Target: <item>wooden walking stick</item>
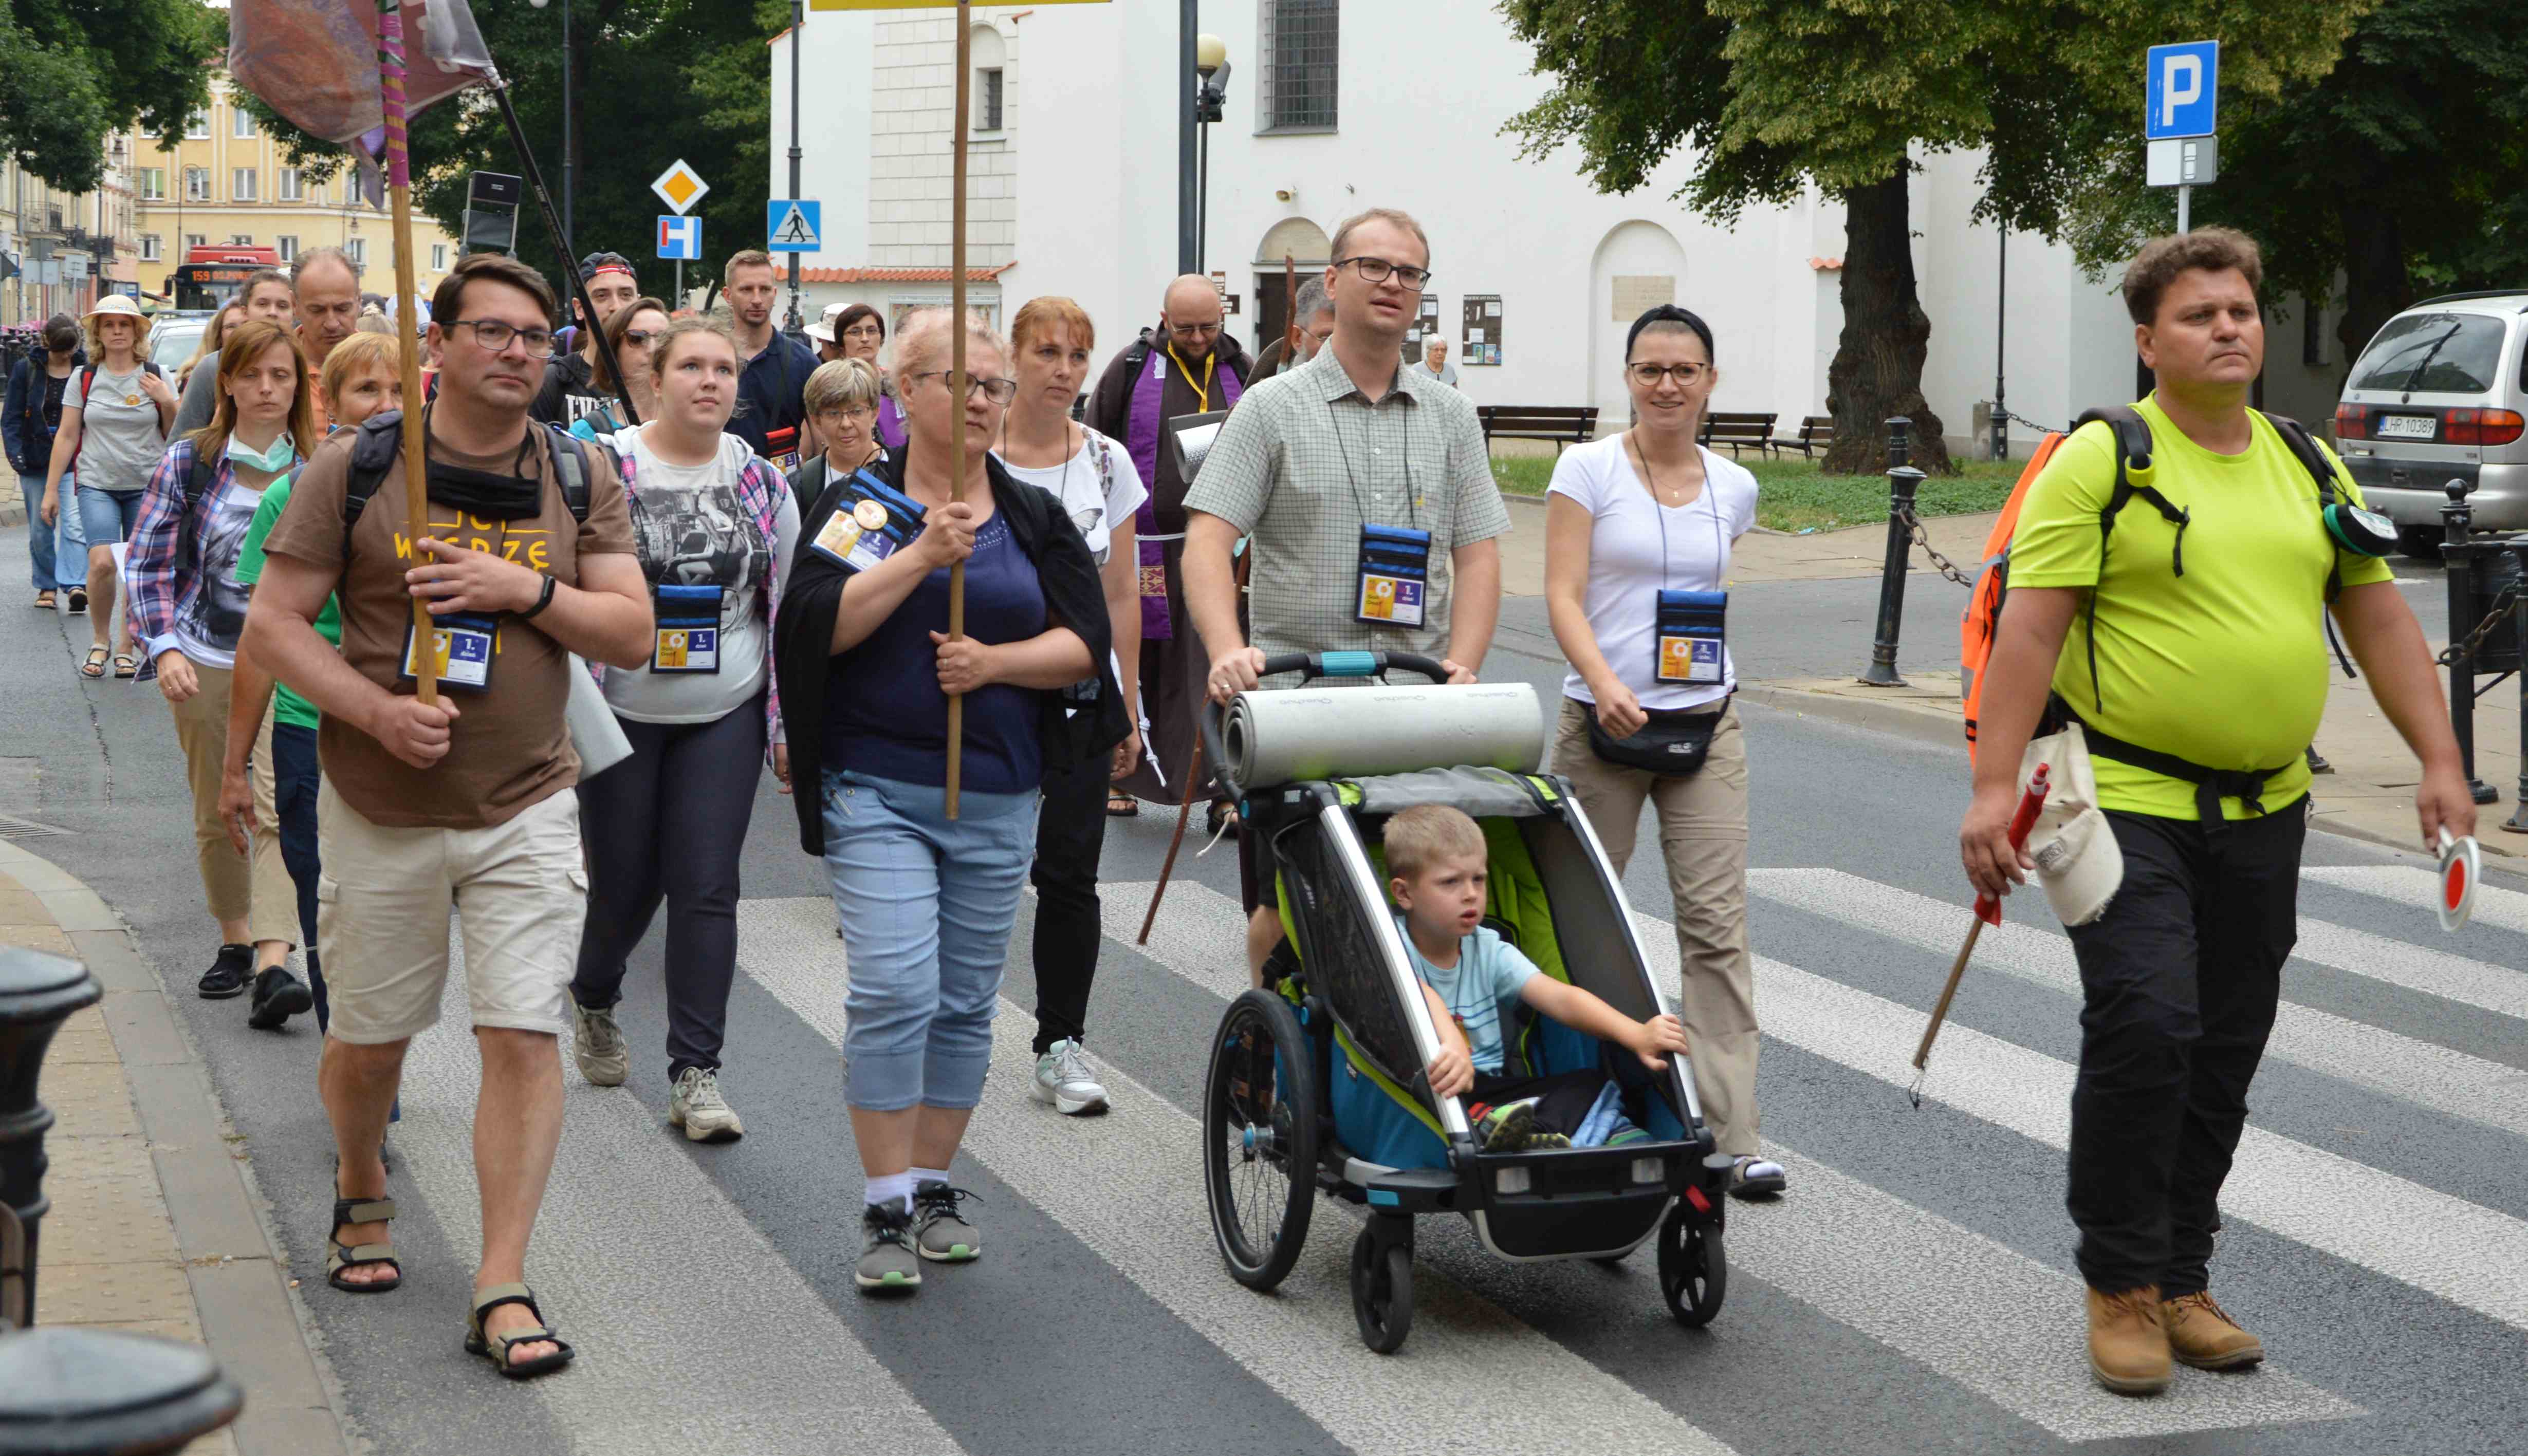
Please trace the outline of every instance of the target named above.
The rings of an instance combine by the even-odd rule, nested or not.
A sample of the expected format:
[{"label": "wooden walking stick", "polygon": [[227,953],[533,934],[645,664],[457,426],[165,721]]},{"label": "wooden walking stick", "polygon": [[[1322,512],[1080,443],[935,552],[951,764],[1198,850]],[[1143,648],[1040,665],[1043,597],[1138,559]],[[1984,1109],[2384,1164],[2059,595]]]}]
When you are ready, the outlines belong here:
[{"label": "wooden walking stick", "polygon": [[1189,758],[1181,800],[1180,814],[1144,921],[1135,944],[1145,948],[1189,821],[1190,806],[1195,795],[1203,764],[1202,743],[1198,734]]},{"label": "wooden walking stick", "polygon": [[[380,80],[386,134],[397,294],[395,313],[401,354],[400,385],[405,405],[400,449],[405,487],[406,536],[416,546],[428,534],[425,429],[420,425],[422,401],[418,341],[414,325],[416,275],[413,255],[405,80],[405,52],[399,0],[380,0],[378,24]],[[412,598],[413,660],[417,698],[425,705],[436,704],[439,670],[438,630],[424,598]]]},{"label": "wooden walking stick", "polygon": [[[956,74],[952,164],[952,345],[949,383],[953,425],[950,449],[952,503],[965,501],[967,376],[967,182],[971,96],[971,7],[967,0],[958,0],[956,26]],[[943,810],[949,821],[958,819],[962,772],[963,695],[950,695],[947,701],[947,750]],[[965,610],[965,562],[953,563],[950,574],[948,639],[962,641]]]},{"label": "wooden walking stick", "polygon": [[[1999,897],[1979,894],[1975,907],[1975,918],[1935,1005],[1912,1064],[1918,1073],[1908,1091],[1914,1105],[1919,1111],[1931,1046],[1949,1011],[1967,965],[1985,924],[2000,925],[2003,916]],[[2009,843],[2015,852],[2023,847],[2049,792],[2049,764],[2038,764],[2009,826]]]}]

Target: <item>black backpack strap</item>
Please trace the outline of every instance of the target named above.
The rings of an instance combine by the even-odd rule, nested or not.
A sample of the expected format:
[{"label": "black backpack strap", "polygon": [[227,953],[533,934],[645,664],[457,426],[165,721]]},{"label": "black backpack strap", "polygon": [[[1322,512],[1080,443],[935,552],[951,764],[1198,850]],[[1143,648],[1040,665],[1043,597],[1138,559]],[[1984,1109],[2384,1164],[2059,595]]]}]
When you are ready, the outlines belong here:
[{"label": "black backpack strap", "polygon": [[[2294,418],[2259,411],[2315,481],[2322,526],[2325,507],[2348,499],[2331,462],[2308,429]],[[2331,558],[2324,598],[2330,606],[2341,595],[2343,586],[2340,551],[2333,549],[2333,537],[2329,537]],[[2334,629],[2331,612],[2322,614],[2330,648],[2349,679],[2359,677]]]},{"label": "black backpack strap", "polygon": [[[2117,516],[2136,495],[2149,503],[2177,529],[2172,560],[2175,576],[2184,577],[2183,540],[2191,513],[2177,507],[2152,486],[2133,484],[2131,475],[2151,469],[2153,442],[2148,422],[2132,406],[2105,406],[2086,411],[2074,422],[2074,432],[2094,421],[2108,425],[2113,435],[2116,476],[2109,502],[2100,514],[2101,545],[2100,577],[2102,583],[2106,552]],[[2087,604],[2086,659],[2092,681],[2093,703],[2104,706],[2096,656],[2096,618],[2098,590],[2092,588]]]},{"label": "black backpack strap", "polygon": [[397,463],[401,437],[401,411],[386,411],[369,418],[358,427],[348,467],[343,507],[344,554],[347,559],[351,531],[369,500]]},{"label": "black backpack strap", "polygon": [[2059,732],[2064,724],[2080,723],[2087,750],[2095,755],[2194,785],[2197,811],[2208,835],[2226,828],[2219,802],[2228,797],[2239,798],[2250,814],[2264,814],[2260,797],[2269,781],[2301,761],[2300,753],[2274,768],[2242,771],[2215,769],[2170,754],[2137,745],[2103,732],[2080,718],[2058,694],[2049,700],[2046,730]]},{"label": "black backpack strap", "polygon": [[560,429],[548,426],[546,430],[549,455],[567,507],[576,523],[585,524],[591,508],[591,488],[587,463],[576,439]]}]

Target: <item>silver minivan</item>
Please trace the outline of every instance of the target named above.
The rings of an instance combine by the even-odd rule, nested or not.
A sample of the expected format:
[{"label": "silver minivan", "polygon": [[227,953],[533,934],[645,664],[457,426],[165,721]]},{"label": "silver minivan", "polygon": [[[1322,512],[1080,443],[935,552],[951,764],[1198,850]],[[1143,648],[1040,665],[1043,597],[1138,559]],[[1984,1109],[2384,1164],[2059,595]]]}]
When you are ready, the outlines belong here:
[{"label": "silver minivan", "polygon": [[2363,350],[2350,372],[2336,414],[2336,445],[2371,506],[2396,522],[2401,546],[2410,554],[2436,558],[2444,535],[2440,507],[2447,502],[2446,484],[2453,478],[2468,482],[2475,530],[2528,530],[2528,290],[2501,290],[2428,298],[2391,319]]}]

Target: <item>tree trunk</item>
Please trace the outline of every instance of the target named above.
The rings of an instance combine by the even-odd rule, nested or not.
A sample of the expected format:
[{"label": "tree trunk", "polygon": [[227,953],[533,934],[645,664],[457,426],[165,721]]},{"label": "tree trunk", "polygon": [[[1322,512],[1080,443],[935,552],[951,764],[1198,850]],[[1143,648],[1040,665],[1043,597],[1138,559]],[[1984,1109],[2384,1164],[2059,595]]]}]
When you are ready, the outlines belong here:
[{"label": "tree trunk", "polygon": [[1920,390],[1931,325],[1920,300],[1910,242],[1908,174],[1900,169],[1890,180],[1847,191],[1847,240],[1839,289],[1845,322],[1828,374],[1827,407],[1835,421],[1835,441],[1823,458],[1822,470],[1838,473],[1876,473],[1885,469],[1886,420],[1900,415],[1913,421],[1911,463],[1930,474],[1953,473],[1940,423]]},{"label": "tree trunk", "polygon": [[2396,211],[2356,199],[2365,189],[2347,186],[2338,207],[2340,229],[2343,236],[2346,310],[2337,327],[2344,379],[2361,351],[2384,324],[2415,300]]}]

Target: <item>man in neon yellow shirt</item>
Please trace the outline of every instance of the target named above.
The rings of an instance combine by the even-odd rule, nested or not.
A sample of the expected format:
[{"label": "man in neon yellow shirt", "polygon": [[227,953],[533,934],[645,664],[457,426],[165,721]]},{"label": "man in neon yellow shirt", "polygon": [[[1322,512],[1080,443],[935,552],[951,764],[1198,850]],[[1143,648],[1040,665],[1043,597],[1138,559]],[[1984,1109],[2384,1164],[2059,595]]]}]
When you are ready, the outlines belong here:
[{"label": "man in neon yellow shirt", "polygon": [[[2136,409],[2150,434],[2150,469],[2129,475],[2138,493],[2101,528],[2118,482],[2112,429],[2091,423],[2066,441],[2028,493],[2013,541],[2009,600],[1985,674],[1974,799],[1961,829],[1962,861],[1979,893],[2004,894],[2033,863],[2008,843],[2022,755],[2050,701],[2089,726],[2099,800],[2125,859],[2124,883],[2100,918],[2070,930],[2084,986],[2081,1064],[2073,1098],[2068,1205],[2081,1235],[2076,1258],[2087,1285],[2091,1372],[2107,1389],[2143,1394],[2166,1387],[2173,1360],[2216,1370],[2256,1363],[2264,1352],[2207,1294],[2218,1196],[2246,1118],[2245,1095],[2278,1008],[2280,971],[2291,949],[2309,776],[2304,756],[2324,709],[2330,665],[2322,625],[2329,610],[2383,709],[2423,764],[2415,802],[2423,838],[2473,832],[2475,816],[2427,642],[2383,560],[2340,546],[2323,520],[2318,482],[2273,423],[2247,406],[2264,356],[2257,245],[2239,233],[2212,228],[2150,242],[2127,269],[2123,288],[2140,356],[2159,386]],[[2359,499],[2340,461],[2316,444],[2346,501]]]}]

